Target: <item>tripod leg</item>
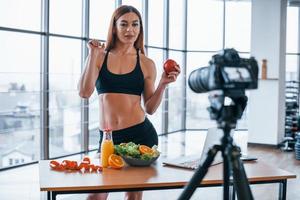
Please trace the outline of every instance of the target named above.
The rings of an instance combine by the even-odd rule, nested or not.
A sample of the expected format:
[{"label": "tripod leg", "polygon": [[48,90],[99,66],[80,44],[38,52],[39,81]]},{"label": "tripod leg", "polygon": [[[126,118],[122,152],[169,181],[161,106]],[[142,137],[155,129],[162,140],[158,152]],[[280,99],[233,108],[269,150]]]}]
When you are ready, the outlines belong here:
[{"label": "tripod leg", "polygon": [[230,147],[226,147],[224,151],[222,152],[223,160],[223,182],[224,180],[223,187],[223,200],[227,200],[231,199],[230,192],[230,181],[231,171],[229,161],[229,156],[228,156],[230,151]]},{"label": "tripod leg", "polygon": [[254,199],[252,194],[243,164],[241,160],[240,159],[240,148],[236,146],[233,146],[232,149],[231,160],[233,175],[233,180],[236,193],[239,200],[252,200]]},{"label": "tripod leg", "polygon": [[233,200],[235,200],[235,189],[236,188],[232,187],[232,195],[230,199]]},{"label": "tripod leg", "polygon": [[207,156],[207,157],[205,160],[202,165],[199,166],[189,182],[185,187],[178,200],[189,200],[193,194],[198,185],[201,183],[208,170],[209,167],[213,161],[217,153],[220,149],[221,148],[219,145],[215,145],[208,151]]}]

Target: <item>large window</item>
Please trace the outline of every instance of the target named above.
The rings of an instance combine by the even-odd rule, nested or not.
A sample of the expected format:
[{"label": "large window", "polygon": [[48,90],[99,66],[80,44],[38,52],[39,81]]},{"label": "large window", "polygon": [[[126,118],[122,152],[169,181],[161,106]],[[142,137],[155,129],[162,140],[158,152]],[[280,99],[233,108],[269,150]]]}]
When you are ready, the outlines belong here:
[{"label": "large window", "polygon": [[[155,87],[157,87],[162,73],[163,54],[163,50],[160,49],[148,48],[148,55],[155,63],[157,71],[157,76],[156,78]],[[157,109],[157,111],[152,115],[150,115],[148,116],[151,121],[159,134],[161,133],[162,129],[162,103]],[[162,101],[166,100],[167,99],[163,99]]]},{"label": "large window", "polygon": [[82,11],[82,1],[80,0],[53,0],[55,1],[50,1],[50,31],[51,33],[60,34],[66,35],[81,36],[81,23]]},{"label": "large window", "polygon": [[0,3],[0,26],[5,27],[14,28],[18,28],[22,29],[39,31],[40,30],[41,18],[41,0],[25,0],[27,1],[21,0],[1,0]]},{"label": "large window", "polygon": [[[107,38],[108,29],[110,24],[111,17],[116,6],[114,1],[107,0],[103,1],[95,0],[90,0],[90,16],[89,20],[90,24],[90,38],[94,38],[102,40],[106,40]],[[89,149],[97,149],[99,145],[99,108],[98,95],[96,89],[89,99],[88,105],[83,105],[88,107],[88,120],[81,122],[82,126],[88,123],[88,129]]]},{"label": "large window", "polygon": [[148,4],[149,9],[148,10],[148,18],[149,16],[148,23],[148,42],[150,46],[163,47],[163,9],[164,1],[158,0],[150,0],[152,1],[148,1],[149,6]]},{"label": "large window", "polygon": [[[188,2],[188,12],[187,59],[187,76],[195,69],[202,67],[208,66],[212,55],[213,55],[223,48],[235,48],[238,52],[250,52],[251,14],[251,2],[247,1],[225,1],[225,14],[224,11],[224,2],[220,1],[212,1],[208,0],[200,1],[193,0]],[[187,129],[206,129],[212,126],[215,126],[215,122],[210,119],[207,108],[210,104],[208,100],[208,93],[196,94],[188,88],[186,88],[187,92],[186,125]],[[238,128],[247,128],[245,113],[244,111],[244,116],[242,120],[240,120]],[[244,54],[240,53],[240,57],[249,57],[249,54]]]},{"label": "large window", "polygon": [[89,149],[98,149],[99,145],[99,141],[100,137],[99,132],[99,100],[98,95],[96,89],[89,99],[89,103],[88,107],[89,111],[89,120],[87,121],[82,121],[82,126],[84,123],[88,123],[89,135]]},{"label": "large window", "polygon": [[[188,18],[187,37],[187,77],[194,70],[201,67],[208,66],[208,62],[213,54],[214,53],[223,47],[223,35],[224,3],[221,1],[216,1],[204,0],[202,1],[192,0],[188,2],[188,13],[187,20]],[[209,127],[214,126],[214,122],[210,120],[209,115],[206,108],[209,106],[208,97],[207,93],[201,94],[196,94],[187,86],[186,101],[187,101],[186,114],[186,129],[205,129]],[[197,52],[188,52],[192,50]]]},{"label": "large window", "polygon": [[248,52],[250,51],[251,31],[251,2],[249,1],[232,2],[228,1],[230,2],[226,2],[225,19],[225,48],[234,48],[239,51],[242,52]]},{"label": "large window", "polygon": [[[183,102],[185,98],[182,94],[183,94],[183,90],[185,89],[183,86],[183,79],[185,78],[182,74],[177,78],[176,82],[172,83],[168,86],[169,94],[168,100],[169,104],[168,113],[168,132],[176,131],[178,130],[182,130],[182,118],[185,111],[183,106]],[[169,54],[169,58],[176,60],[176,62],[180,65],[182,69],[180,70],[184,71],[183,60],[183,53],[178,51],[170,51]]]},{"label": "large window", "polygon": [[200,0],[202,1],[196,0],[188,0],[188,15],[187,46],[188,50],[216,51],[222,49],[223,45],[223,1]]},{"label": "large window", "polygon": [[169,48],[173,49],[177,49],[182,50],[184,49],[184,31],[184,1],[182,0],[178,0],[176,1],[169,1],[170,3],[170,16],[172,16],[173,17],[169,17],[169,33],[172,33],[170,34],[169,35]]},{"label": "large window", "polygon": [[129,5],[133,6],[140,11],[141,15],[142,14],[142,10],[143,12],[142,7],[142,1],[138,0],[122,0],[122,4],[125,5]]},{"label": "large window", "polygon": [[81,41],[79,40],[54,37],[50,37],[49,64],[49,112],[50,146],[50,157],[55,157],[73,153],[80,151],[81,143],[81,117],[80,100],[77,89],[77,84],[81,70]]},{"label": "large window", "polygon": [[299,8],[297,7],[288,7],[287,10],[287,22],[286,43],[286,53],[287,51],[286,60],[286,80],[298,80],[299,78],[299,53],[300,55],[299,46],[299,39],[298,41],[299,33]]},{"label": "large window", "polygon": [[0,52],[0,122],[0,168],[15,165],[22,164],[35,161],[39,159],[40,117],[40,36],[38,35],[28,34],[13,32],[0,31],[0,41],[1,45]]},{"label": "large window", "polygon": [[[186,125],[187,129],[201,129],[201,128],[205,129],[209,127],[215,126],[214,122],[210,120],[208,110],[207,112],[207,107],[210,105],[208,99],[208,94],[206,93],[198,94],[194,93],[189,87],[185,90],[187,90],[187,95],[186,100],[187,98],[186,119]],[[202,67],[208,66],[208,62],[213,54],[214,53],[193,52],[189,52],[187,55],[187,74],[189,75],[192,71]],[[188,79],[185,80],[188,81]]]},{"label": "large window", "polygon": [[107,0],[103,1],[95,0],[90,0],[90,37],[93,38],[97,38],[102,40],[106,40],[107,39],[107,35],[108,29],[110,23],[110,19],[115,8],[115,6],[114,1]]}]

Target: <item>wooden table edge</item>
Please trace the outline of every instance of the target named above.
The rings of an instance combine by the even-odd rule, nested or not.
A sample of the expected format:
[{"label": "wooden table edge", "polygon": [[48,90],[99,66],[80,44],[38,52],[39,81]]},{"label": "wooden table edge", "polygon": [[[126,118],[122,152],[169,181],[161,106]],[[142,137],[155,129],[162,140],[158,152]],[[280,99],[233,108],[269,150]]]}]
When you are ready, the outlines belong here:
[{"label": "wooden table edge", "polygon": [[[40,188],[40,191],[83,191],[90,190],[88,191],[96,190],[94,191],[100,190],[98,191],[105,190],[120,190],[133,189],[137,188],[138,189],[142,188],[146,189],[157,188],[173,188],[171,187],[178,188],[183,187],[189,182],[177,182],[173,183],[167,182],[163,182],[161,183],[151,183],[127,185],[126,186],[122,185],[112,185],[114,186],[109,185],[105,186],[89,186],[67,187],[50,187]],[[248,179],[250,183],[261,182],[272,182],[276,181],[280,182],[280,181],[289,179],[293,179],[297,177],[297,176],[292,174],[290,175],[276,177],[272,177],[264,178],[266,177],[250,178]],[[206,180],[201,184],[199,184],[199,187],[207,187],[221,185],[223,184],[223,180]]]}]

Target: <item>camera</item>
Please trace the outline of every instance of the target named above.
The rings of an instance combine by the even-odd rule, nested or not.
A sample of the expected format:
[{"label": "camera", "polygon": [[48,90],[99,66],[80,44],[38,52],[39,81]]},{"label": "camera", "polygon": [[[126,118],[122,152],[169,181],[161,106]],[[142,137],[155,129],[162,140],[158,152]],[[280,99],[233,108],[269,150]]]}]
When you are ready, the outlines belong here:
[{"label": "camera", "polygon": [[202,93],[210,91],[219,89],[227,91],[238,89],[242,90],[245,89],[256,89],[258,82],[258,66],[257,62],[254,57],[246,58],[241,58],[236,50],[232,48],[228,49],[224,49],[217,54],[212,56],[212,58],[209,62],[209,66],[199,68],[191,72],[188,81],[189,86],[194,92],[198,93]]},{"label": "camera", "polygon": [[[224,135],[221,139],[221,145],[215,145],[208,151],[206,160],[202,162],[192,178],[185,188],[179,199],[184,200],[189,199],[197,186],[202,180],[207,172],[209,167],[213,162],[218,151],[221,151],[223,159],[223,177],[224,175],[223,183],[223,198],[228,200],[231,196],[230,191],[230,183],[233,182],[236,190],[238,199],[243,199],[252,200],[253,197],[240,155],[241,155],[240,148],[233,143],[233,139],[230,134],[231,130],[236,128],[237,120],[241,119],[243,112],[246,107],[248,99],[245,93],[245,89],[256,89],[258,85],[258,68],[257,61],[252,57],[249,59],[241,58],[236,50],[232,48],[230,49],[225,49],[214,55],[209,63],[209,66],[200,68],[193,71],[191,73],[188,80],[189,87],[196,93],[201,93],[211,91],[208,97],[211,105],[207,108],[210,114],[210,118],[216,120],[218,127],[223,130]],[[232,180],[230,178],[232,174]]]}]

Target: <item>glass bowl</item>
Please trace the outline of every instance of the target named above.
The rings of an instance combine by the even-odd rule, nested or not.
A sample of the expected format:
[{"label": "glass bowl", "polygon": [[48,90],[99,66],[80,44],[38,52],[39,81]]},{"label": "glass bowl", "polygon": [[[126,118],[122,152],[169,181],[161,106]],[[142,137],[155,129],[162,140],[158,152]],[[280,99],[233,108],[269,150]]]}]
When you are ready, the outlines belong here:
[{"label": "glass bowl", "polygon": [[149,160],[144,160],[136,158],[129,157],[125,156],[121,156],[128,165],[133,166],[149,166],[156,161],[159,157],[159,155],[156,157],[154,157]]}]

